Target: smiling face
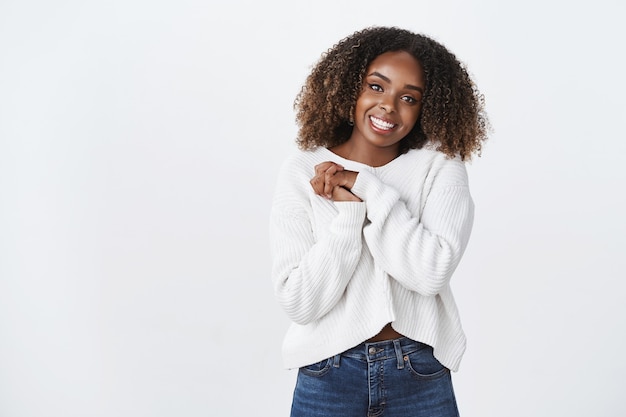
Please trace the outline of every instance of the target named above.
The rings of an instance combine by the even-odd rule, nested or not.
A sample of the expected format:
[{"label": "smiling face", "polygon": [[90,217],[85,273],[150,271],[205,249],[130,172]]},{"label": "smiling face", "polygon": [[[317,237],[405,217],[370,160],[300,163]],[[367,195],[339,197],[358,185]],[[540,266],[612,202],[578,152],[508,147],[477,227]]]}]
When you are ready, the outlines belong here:
[{"label": "smiling face", "polygon": [[369,159],[371,164],[385,164],[399,155],[399,142],[412,130],[420,115],[425,84],[425,77],[420,63],[410,54],[402,50],[383,53],[373,60],[367,69],[361,93],[356,102],[354,118],[354,126],[351,136],[345,144],[353,158],[357,155],[362,162],[369,163],[364,159]]}]

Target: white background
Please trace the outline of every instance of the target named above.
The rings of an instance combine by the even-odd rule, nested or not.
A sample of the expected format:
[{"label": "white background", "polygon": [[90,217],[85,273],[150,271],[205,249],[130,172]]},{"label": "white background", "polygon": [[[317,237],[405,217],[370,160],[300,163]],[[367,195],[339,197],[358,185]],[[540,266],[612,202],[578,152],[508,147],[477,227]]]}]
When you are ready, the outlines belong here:
[{"label": "white background", "polygon": [[470,343],[459,372],[453,375],[462,416],[623,416],[626,311],[623,303],[626,235],[623,156],[626,151],[624,54],[623,1],[402,1],[216,2],[195,0],[35,1],[1,0],[0,5],[0,417],[288,416],[295,372],[282,369],[280,347],[288,322],[274,300],[270,285],[267,223],[272,191],[279,163],[293,150],[296,131],[292,102],[309,70],[322,52],[344,36],[369,25],[395,25],[430,35],[450,48],[468,67],[485,96],[494,131],[482,154],[468,166],[477,212],[472,240],[452,283]]}]

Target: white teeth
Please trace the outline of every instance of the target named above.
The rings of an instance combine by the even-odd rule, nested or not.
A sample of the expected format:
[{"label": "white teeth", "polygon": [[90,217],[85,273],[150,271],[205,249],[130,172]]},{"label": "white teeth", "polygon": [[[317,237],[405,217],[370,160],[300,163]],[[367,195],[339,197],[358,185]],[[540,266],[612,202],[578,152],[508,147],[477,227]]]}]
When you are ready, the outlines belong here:
[{"label": "white teeth", "polygon": [[371,115],[370,119],[373,125],[378,128],[381,129],[388,130],[394,127],[395,125],[391,123],[389,123],[385,121],[372,116]]}]

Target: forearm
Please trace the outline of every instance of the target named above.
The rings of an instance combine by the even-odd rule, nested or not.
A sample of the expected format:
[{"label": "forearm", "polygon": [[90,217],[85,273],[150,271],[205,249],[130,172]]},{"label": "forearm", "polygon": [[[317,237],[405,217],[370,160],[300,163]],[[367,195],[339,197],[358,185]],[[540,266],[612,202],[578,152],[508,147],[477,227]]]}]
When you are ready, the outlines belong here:
[{"label": "forearm", "polygon": [[429,194],[421,214],[410,210],[400,196],[399,192],[381,182],[367,172],[366,178],[353,189],[365,201],[367,208],[367,216],[370,222],[364,229],[365,240],[377,264],[393,278],[406,288],[426,296],[436,295],[447,285],[462,256],[468,241],[473,221],[473,204],[467,187],[462,185],[456,186],[435,187]]},{"label": "forearm", "polygon": [[310,222],[306,218],[293,216],[293,213],[274,211],[271,218],[271,244],[273,261],[272,275],[276,297],[288,316],[296,323],[305,324],[323,316],[335,305],[342,295],[354,271],[361,255],[362,245],[362,228],[365,216],[365,208],[363,203],[344,202],[339,204],[339,212],[332,222],[327,232],[317,239],[313,235]]}]

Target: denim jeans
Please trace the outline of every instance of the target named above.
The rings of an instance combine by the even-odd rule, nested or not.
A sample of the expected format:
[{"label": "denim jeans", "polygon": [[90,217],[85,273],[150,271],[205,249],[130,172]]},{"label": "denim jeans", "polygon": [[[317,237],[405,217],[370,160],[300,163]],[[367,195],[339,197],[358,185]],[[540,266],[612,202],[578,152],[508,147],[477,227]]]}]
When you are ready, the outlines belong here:
[{"label": "denim jeans", "polygon": [[459,415],[453,390],[450,371],[434,358],[432,348],[425,344],[403,337],[399,339],[372,343],[363,343],[343,353],[308,366],[299,369],[292,404],[291,417],[457,417]]}]

